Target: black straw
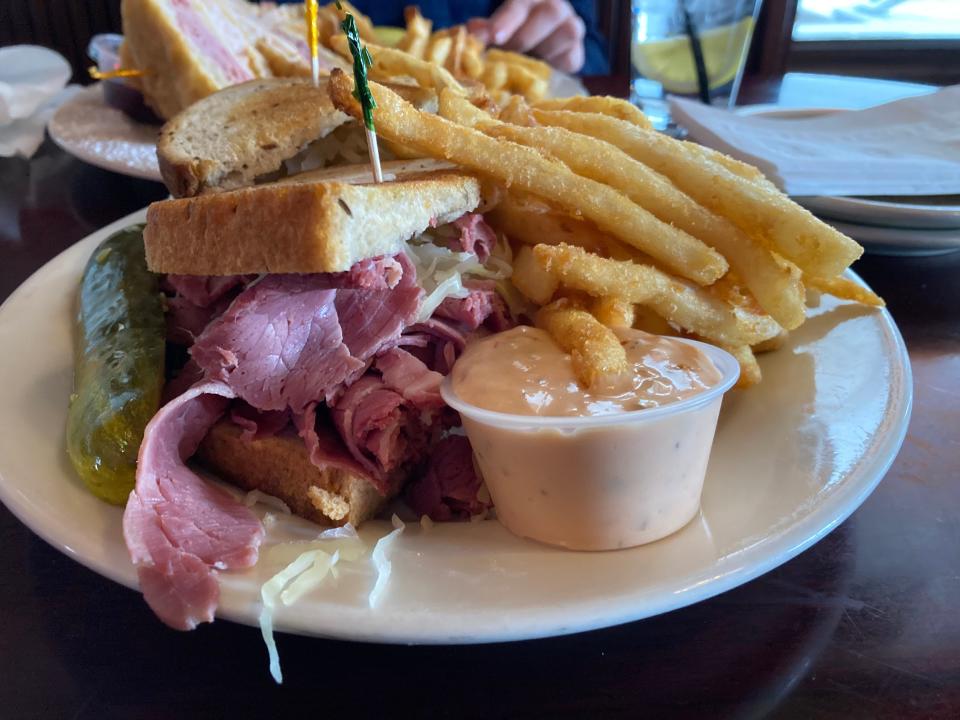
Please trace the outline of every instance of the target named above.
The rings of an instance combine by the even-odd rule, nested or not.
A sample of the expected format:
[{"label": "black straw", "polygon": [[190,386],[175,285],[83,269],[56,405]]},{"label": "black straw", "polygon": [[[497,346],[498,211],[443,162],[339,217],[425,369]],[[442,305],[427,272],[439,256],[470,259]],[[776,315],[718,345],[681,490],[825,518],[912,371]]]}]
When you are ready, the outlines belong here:
[{"label": "black straw", "polygon": [[681,6],[683,14],[686,32],[690,39],[691,47],[696,71],[699,96],[702,103],[710,105],[709,84],[707,73],[702,51],[699,35],[684,1]]}]

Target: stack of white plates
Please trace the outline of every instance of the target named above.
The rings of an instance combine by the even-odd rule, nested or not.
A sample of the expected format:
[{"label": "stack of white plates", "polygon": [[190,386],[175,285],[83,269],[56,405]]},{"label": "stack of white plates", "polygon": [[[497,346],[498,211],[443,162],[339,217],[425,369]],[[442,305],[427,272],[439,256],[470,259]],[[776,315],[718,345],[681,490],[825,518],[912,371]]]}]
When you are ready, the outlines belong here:
[{"label": "stack of white plates", "polygon": [[[895,255],[933,255],[960,251],[960,196],[955,195],[923,197],[793,197],[795,201],[841,231],[859,242],[872,254]],[[737,113],[784,119],[806,118],[845,111],[837,108],[790,108],[766,105],[740,107]]]},{"label": "stack of white plates", "polygon": [[892,255],[930,255],[960,251],[960,195],[948,196],[879,198],[835,197],[799,197],[794,199],[842,232],[860,242],[870,253]]}]

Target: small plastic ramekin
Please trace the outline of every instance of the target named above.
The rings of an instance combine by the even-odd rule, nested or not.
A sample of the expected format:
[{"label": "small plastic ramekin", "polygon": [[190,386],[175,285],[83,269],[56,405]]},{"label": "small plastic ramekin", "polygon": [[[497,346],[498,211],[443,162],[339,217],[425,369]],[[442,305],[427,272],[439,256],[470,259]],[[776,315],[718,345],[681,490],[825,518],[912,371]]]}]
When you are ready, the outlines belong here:
[{"label": "small plastic ramekin", "polygon": [[455,392],[449,374],[440,389],[447,404],[458,411],[500,520],[513,534],[573,550],[609,550],[636,546],[664,538],[688,524],[698,512],[707,467],[723,396],[738,381],[739,366],[734,356],[714,346],[692,340],[678,339],[703,351],[721,373],[720,382],[699,394],[661,407],[600,416],[578,417],[525,416],[485,410],[462,400]]}]

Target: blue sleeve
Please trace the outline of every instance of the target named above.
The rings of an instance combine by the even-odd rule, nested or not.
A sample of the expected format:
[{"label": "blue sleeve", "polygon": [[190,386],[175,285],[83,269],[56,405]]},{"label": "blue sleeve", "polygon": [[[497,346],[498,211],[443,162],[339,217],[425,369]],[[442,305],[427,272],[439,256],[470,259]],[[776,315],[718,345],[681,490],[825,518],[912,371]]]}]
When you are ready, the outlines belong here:
[{"label": "blue sleeve", "polygon": [[585,63],[579,74],[584,75],[607,75],[610,71],[607,50],[607,41],[598,29],[596,13],[596,0],[568,0],[584,22],[586,31],[584,40],[585,50]]}]

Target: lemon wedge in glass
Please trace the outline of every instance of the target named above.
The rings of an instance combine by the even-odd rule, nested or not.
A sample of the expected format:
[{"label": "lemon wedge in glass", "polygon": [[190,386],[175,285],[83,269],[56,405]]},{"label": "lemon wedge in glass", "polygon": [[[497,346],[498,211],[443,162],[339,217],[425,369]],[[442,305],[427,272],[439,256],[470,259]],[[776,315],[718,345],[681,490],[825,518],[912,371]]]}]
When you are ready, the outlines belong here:
[{"label": "lemon wedge in glass", "polygon": [[[692,94],[697,92],[697,76],[689,36],[684,34],[664,39],[652,40],[635,43],[632,49],[632,60],[637,72],[647,79],[659,82],[667,93]],[[705,30],[700,33],[700,41],[711,90],[729,84],[736,76],[741,60],[748,48],[754,26],[753,17],[747,16],[734,23]]]}]

